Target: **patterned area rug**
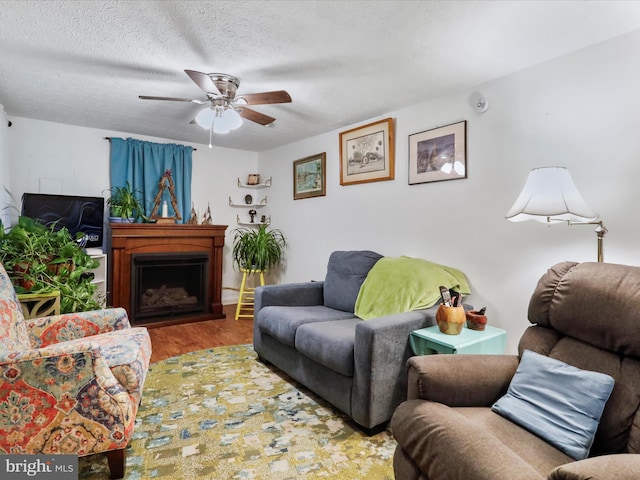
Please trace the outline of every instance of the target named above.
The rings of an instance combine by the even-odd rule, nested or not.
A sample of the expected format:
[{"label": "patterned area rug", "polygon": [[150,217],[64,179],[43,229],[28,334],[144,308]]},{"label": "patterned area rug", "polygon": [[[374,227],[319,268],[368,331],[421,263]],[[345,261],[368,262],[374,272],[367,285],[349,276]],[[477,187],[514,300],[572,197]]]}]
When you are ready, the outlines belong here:
[{"label": "patterned area rug", "polygon": [[[271,369],[258,361],[251,344],[210,349],[181,355],[153,364],[146,381],[134,437],[127,450],[127,480],[148,479],[228,479],[285,480],[299,478],[393,480],[392,459],[395,443],[388,431],[369,437],[359,431],[347,417],[275,369]],[[109,479],[105,456],[80,458],[80,479]]]}]

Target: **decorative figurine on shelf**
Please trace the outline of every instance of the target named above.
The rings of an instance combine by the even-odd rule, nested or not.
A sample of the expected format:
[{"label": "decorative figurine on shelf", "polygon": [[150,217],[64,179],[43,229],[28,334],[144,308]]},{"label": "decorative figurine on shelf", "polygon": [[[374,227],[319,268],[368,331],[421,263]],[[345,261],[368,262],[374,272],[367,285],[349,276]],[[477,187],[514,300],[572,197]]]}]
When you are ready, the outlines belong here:
[{"label": "decorative figurine on shelf", "polygon": [[248,213],[250,216],[250,223],[254,223],[254,217],[256,216],[257,212],[255,209],[250,209]]},{"label": "decorative figurine on shelf", "polygon": [[207,209],[204,214],[202,220],[202,224],[205,225],[211,225],[212,223],[212,218],[211,211],[209,203],[208,204]]},{"label": "decorative figurine on shelf", "polygon": [[[177,203],[177,199],[175,193],[175,185],[172,178],[172,173],[171,169],[167,169],[162,176],[158,184],[158,192],[155,198],[153,210],[151,214],[151,218],[157,220],[158,223],[174,223],[178,220],[182,220]],[[175,216],[168,216],[168,206],[166,201],[164,201],[161,208],[162,195],[167,188],[169,190],[171,205]]]},{"label": "decorative figurine on shelf", "polygon": [[261,223],[266,223],[266,215],[262,215],[261,218]]},{"label": "decorative figurine on shelf", "polygon": [[197,224],[198,222],[197,214],[194,205],[192,201],[192,206],[189,220],[186,222],[189,224]]},{"label": "decorative figurine on shelf", "polygon": [[247,185],[258,185],[260,180],[260,175],[258,174],[249,174],[248,176]]}]

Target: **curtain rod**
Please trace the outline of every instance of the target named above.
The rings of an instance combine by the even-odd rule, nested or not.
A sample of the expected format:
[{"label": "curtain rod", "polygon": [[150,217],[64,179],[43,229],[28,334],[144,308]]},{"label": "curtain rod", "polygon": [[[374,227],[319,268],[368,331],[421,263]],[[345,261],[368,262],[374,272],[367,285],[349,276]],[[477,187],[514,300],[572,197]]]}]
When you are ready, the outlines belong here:
[{"label": "curtain rod", "polygon": [[[104,137],[104,139],[110,142],[112,137]],[[192,147],[193,151],[197,151],[197,148]]]}]

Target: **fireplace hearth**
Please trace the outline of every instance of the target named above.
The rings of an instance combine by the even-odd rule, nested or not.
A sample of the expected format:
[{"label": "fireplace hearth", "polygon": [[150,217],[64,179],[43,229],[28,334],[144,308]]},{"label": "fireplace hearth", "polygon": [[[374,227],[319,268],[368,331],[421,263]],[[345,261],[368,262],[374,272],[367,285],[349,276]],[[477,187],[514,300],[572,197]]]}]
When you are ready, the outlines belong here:
[{"label": "fireplace hearth", "polygon": [[153,224],[113,223],[109,225],[111,236],[109,288],[111,306],[126,308],[132,325],[155,326],[205,320],[225,318],[221,301],[222,281],[222,262],[226,225]]}]

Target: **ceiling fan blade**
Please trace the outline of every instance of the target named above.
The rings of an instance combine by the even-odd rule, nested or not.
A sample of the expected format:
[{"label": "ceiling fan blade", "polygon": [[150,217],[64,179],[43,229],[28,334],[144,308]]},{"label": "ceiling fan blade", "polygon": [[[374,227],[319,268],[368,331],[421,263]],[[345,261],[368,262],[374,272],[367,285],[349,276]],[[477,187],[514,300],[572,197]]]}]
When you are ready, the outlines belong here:
[{"label": "ceiling fan blade", "polygon": [[275,118],[245,107],[242,107],[237,110],[241,117],[246,119],[266,126],[272,123],[276,120]]},{"label": "ceiling fan blade", "polygon": [[191,70],[185,70],[185,72],[203,92],[207,93],[211,92],[217,94],[222,94],[208,75],[204,73]]},{"label": "ceiling fan blade", "polygon": [[282,103],[290,103],[292,100],[289,94],[283,90],[278,91],[266,92],[261,93],[249,94],[244,94],[238,97],[237,101],[245,100],[247,105],[271,104]]},{"label": "ceiling fan blade", "polygon": [[173,97],[166,97],[150,96],[140,95],[139,98],[149,100],[157,100],[176,101],[187,102],[199,104],[203,104],[208,103],[208,100],[201,100],[185,98]]}]

